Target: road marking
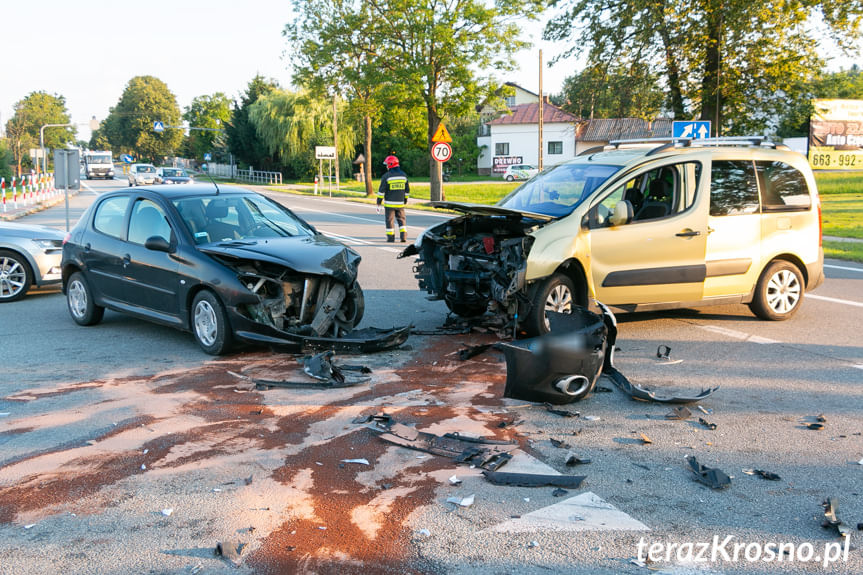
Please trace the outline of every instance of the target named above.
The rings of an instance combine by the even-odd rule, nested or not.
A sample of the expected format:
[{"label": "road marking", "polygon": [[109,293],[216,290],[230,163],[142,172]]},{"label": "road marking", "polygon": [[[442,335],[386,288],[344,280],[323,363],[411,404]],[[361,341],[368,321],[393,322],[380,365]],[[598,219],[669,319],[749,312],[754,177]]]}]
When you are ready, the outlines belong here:
[{"label": "road marking", "polygon": [[89,185],[82,181],[79,184],[85,188],[90,192],[94,194],[97,194]]},{"label": "road marking", "polygon": [[859,369],[863,370],[863,364],[859,365],[852,366],[854,367],[858,369]]},{"label": "road marking", "polygon": [[750,335],[744,332],[722,327],[709,325],[699,325],[698,327],[707,331],[721,334],[736,339],[761,344],[773,344],[780,343],[779,341],[759,336]]},{"label": "road marking", "polygon": [[365,245],[375,247],[381,250],[399,254],[404,250],[387,246],[380,246],[373,242],[368,241],[348,236],[345,236],[331,232],[320,232],[328,237],[332,237],[338,240],[349,244],[350,245]]},{"label": "road marking", "polygon": [[863,273],[863,268],[858,268],[843,266],[832,265],[828,264],[824,264],[824,267],[827,268],[843,270],[850,271],[854,271]]},{"label": "road marking", "polygon": [[856,307],[863,307],[863,303],[824,296],[815,295],[807,294],[807,298],[841,304]]},{"label": "road marking", "polygon": [[590,491],[567,499],[559,503],[528,513],[517,519],[508,520],[491,528],[495,532],[518,533],[541,531],[569,532],[574,531],[650,531],[649,527],[613,506]]}]

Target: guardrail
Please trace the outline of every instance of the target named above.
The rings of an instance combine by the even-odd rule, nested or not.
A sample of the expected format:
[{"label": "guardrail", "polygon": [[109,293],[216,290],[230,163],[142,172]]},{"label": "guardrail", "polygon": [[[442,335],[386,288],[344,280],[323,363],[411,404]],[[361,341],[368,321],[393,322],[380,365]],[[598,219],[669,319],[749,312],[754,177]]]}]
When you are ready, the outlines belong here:
[{"label": "guardrail", "polygon": [[40,174],[32,173],[23,175],[19,178],[13,176],[10,183],[8,193],[5,178],[0,178],[0,203],[2,203],[2,212],[7,212],[7,203],[13,210],[24,207],[41,203],[51,199],[60,194],[60,190],[55,189],[53,173],[49,174],[44,173]]},{"label": "guardrail", "polygon": [[256,170],[252,168],[246,170],[238,169],[236,165],[231,165],[212,163],[208,163],[208,172],[213,176],[254,183],[267,184],[282,184],[282,174],[279,172]]}]

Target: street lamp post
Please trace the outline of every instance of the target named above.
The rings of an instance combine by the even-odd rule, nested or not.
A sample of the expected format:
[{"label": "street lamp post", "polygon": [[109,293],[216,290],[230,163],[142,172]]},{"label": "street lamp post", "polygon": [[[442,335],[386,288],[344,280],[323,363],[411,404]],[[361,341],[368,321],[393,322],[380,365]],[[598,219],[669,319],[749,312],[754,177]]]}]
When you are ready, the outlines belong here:
[{"label": "street lamp post", "polygon": [[[83,123],[64,123],[62,124],[46,124],[41,126],[40,131],[40,148],[42,156],[42,172],[47,173],[47,158],[44,145],[44,130],[48,127],[72,127],[78,125],[87,125]],[[96,130],[99,126],[99,122],[94,115],[88,124],[91,130]]]}]

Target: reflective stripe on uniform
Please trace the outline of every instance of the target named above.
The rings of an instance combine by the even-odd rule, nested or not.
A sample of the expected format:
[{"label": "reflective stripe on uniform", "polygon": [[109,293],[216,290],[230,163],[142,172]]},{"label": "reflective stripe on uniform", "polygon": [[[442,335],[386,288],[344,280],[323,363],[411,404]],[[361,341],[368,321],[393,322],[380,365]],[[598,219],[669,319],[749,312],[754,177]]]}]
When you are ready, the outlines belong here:
[{"label": "reflective stripe on uniform", "polygon": [[402,233],[406,233],[406,226],[401,226],[399,229],[400,232]]},{"label": "reflective stripe on uniform", "polygon": [[387,179],[387,185],[390,190],[405,190],[407,182],[407,178],[403,176],[395,176]]},{"label": "reflective stripe on uniform", "polygon": [[387,208],[397,209],[406,207],[404,203],[392,203],[384,201],[382,205]]}]

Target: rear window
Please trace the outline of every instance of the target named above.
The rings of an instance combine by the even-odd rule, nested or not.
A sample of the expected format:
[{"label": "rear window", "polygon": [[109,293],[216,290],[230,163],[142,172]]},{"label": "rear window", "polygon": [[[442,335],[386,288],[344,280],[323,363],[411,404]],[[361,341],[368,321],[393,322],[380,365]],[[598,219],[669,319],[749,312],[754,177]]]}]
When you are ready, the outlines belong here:
[{"label": "rear window", "polygon": [[811,199],[804,175],[797,169],[782,162],[757,161],[756,165],[761,193],[762,210],[766,212],[785,211],[805,211],[811,208]]},{"label": "rear window", "polygon": [[759,194],[754,163],[748,160],[734,160],[730,161],[721,160],[711,163],[710,216],[725,216],[750,214],[759,212]]}]

